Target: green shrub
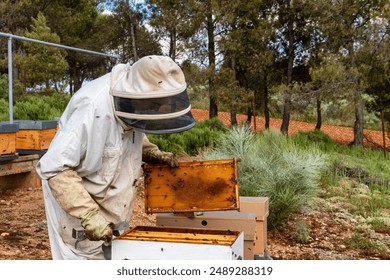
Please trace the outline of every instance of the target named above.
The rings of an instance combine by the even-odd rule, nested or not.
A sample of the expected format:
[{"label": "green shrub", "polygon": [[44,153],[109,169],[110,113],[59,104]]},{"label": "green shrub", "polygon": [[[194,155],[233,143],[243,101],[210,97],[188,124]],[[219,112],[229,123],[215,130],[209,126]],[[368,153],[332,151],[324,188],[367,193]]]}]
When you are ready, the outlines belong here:
[{"label": "green shrub", "polygon": [[297,232],[297,236],[298,242],[303,243],[301,244],[309,243],[310,233],[310,229],[308,225],[304,222],[302,221],[298,221],[296,222]]},{"label": "green shrub", "polygon": [[60,117],[69,101],[70,95],[55,93],[51,95],[35,95],[31,94],[23,96],[14,106],[14,119],[25,120],[51,120],[56,117]]},{"label": "green shrub", "polygon": [[[8,83],[8,75],[6,74],[0,74],[0,99],[5,99],[8,103],[8,94],[9,96],[8,88],[9,90]],[[18,99],[20,95],[21,96],[22,96],[24,92],[24,87],[20,81],[16,79],[14,79],[13,82],[13,89],[12,87],[13,93],[13,99],[14,101]]]},{"label": "green shrub", "polygon": [[315,146],[323,152],[329,153],[328,152],[337,150],[337,149],[339,145],[332,140],[329,135],[328,135],[320,130],[314,130],[312,131],[304,131],[306,132],[301,131],[295,134],[290,137],[293,142],[300,147],[303,148]]},{"label": "green shrub", "polygon": [[326,156],[314,147],[302,149],[292,141],[279,132],[268,130],[260,134],[255,134],[247,127],[243,126],[241,127],[234,127],[220,139],[217,146],[204,157],[208,159],[240,158],[239,169],[240,195],[249,196],[261,196],[270,198],[268,223],[271,230],[280,226],[290,214],[301,209],[310,199],[316,196],[322,172],[325,168],[327,164],[327,160]]},{"label": "green shrub", "polygon": [[8,101],[7,101],[4,99],[0,98],[0,121],[5,121],[9,119],[9,112]]},{"label": "green shrub", "polygon": [[360,249],[366,250],[370,252],[376,252],[385,251],[389,248],[386,245],[378,241],[372,240],[371,239],[366,237],[359,233],[355,233],[350,239],[347,239],[342,242],[349,248]]},{"label": "green shrub", "polygon": [[193,156],[197,155],[202,149],[209,148],[214,146],[217,140],[227,129],[219,119],[215,118],[216,119],[209,119],[202,122],[198,123],[191,129],[187,131],[180,133],[174,133],[166,135],[159,135],[147,134],[150,141],[158,146],[161,150],[175,153],[176,154],[185,154]]}]

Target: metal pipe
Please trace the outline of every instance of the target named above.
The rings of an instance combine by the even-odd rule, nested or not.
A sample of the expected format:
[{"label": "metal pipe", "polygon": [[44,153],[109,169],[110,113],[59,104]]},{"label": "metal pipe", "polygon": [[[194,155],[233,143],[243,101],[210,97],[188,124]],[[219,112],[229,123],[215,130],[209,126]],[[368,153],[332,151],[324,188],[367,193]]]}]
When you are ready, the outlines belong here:
[{"label": "metal pipe", "polygon": [[73,47],[68,46],[59,44],[42,41],[25,37],[11,34],[5,33],[0,32],[0,36],[3,37],[13,38],[26,41],[37,43],[50,46],[62,48],[71,50],[76,51],[83,52],[91,54],[99,55],[116,58],[116,59],[120,58],[116,55],[113,55],[104,53],[87,50]]},{"label": "metal pipe", "polygon": [[13,78],[12,56],[12,37],[9,37],[8,40],[8,78],[9,82],[8,85],[9,105],[9,120],[10,124],[13,124]]}]

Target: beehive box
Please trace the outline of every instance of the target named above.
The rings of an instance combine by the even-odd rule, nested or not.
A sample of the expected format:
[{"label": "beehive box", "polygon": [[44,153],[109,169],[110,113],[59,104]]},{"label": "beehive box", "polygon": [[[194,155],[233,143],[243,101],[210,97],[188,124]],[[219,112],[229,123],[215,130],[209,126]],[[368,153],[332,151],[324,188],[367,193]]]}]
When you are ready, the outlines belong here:
[{"label": "beehive box", "polygon": [[112,260],[121,260],[125,259],[130,260],[230,260],[234,259],[238,260],[243,258],[243,234],[239,232],[218,230],[210,230],[179,228],[155,227],[139,226],[124,233],[112,241]]},{"label": "beehive box", "polygon": [[16,149],[19,154],[41,154],[45,153],[49,146],[57,130],[57,121],[45,120],[34,121],[32,120],[19,120],[14,122],[19,125],[19,130],[16,134]]},{"label": "beehive box", "polygon": [[156,226],[194,228],[205,229],[238,231],[244,233],[244,260],[254,260],[254,245],[256,237],[256,217],[255,213],[247,212],[225,211],[214,211],[210,212],[203,212],[192,217],[170,213],[158,213],[156,216]]},{"label": "beehive box", "polygon": [[146,164],[143,166],[145,182],[145,211],[148,213],[186,212],[207,211],[234,210],[239,209],[239,201],[237,172],[239,159],[231,159],[227,160],[219,160],[179,162],[179,167],[175,168],[160,164]]},{"label": "beehive box", "polygon": [[6,161],[14,159],[18,157],[18,155],[16,151],[16,133],[18,132],[19,128],[17,124],[13,124],[4,122],[0,122],[0,161]]},{"label": "beehive box", "polygon": [[193,217],[188,217],[184,215],[169,213],[160,213],[156,215],[156,226],[197,228],[210,229],[219,229],[239,231],[244,232],[244,259],[249,260],[253,260],[257,256],[264,256],[266,251],[267,241],[267,219],[269,212],[269,199],[266,197],[247,197],[239,196],[240,206],[239,212],[231,211],[204,212],[195,214]]},{"label": "beehive box", "polygon": [[240,196],[240,210],[238,211],[245,212],[251,212],[255,213],[256,217],[256,238],[254,246],[254,254],[258,256],[263,256],[266,254],[267,244],[267,221],[269,213],[269,197],[248,197]]}]

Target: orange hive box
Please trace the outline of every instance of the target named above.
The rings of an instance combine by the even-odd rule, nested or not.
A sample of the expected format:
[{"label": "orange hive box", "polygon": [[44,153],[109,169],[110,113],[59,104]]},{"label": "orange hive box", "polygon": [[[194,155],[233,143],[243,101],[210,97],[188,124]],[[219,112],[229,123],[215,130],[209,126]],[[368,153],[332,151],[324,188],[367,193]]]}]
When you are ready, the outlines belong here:
[{"label": "orange hive box", "polygon": [[239,210],[238,176],[237,172],[239,159],[230,159],[228,160],[215,160],[203,161],[179,162],[179,167],[175,168],[160,164],[146,164],[143,166],[145,181],[145,211],[148,213],[155,213],[172,212],[176,213],[183,212],[213,211],[228,210]]},{"label": "orange hive box", "polygon": [[2,122],[0,124],[0,161],[5,160],[11,160],[15,158],[17,158],[16,149],[16,134],[19,129],[18,126],[19,125]]},{"label": "orange hive box", "polygon": [[14,121],[19,125],[19,130],[16,134],[16,148],[19,154],[27,154],[44,153],[48,149],[51,142],[57,130],[57,121],[37,121],[27,120],[23,121],[22,120],[18,121]]}]

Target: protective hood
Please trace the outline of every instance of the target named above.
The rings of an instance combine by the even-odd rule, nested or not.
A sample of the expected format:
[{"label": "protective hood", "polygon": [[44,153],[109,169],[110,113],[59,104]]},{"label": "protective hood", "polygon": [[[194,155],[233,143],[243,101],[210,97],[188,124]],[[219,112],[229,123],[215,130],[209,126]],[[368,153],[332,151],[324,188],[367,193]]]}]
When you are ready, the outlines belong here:
[{"label": "protective hood", "polygon": [[180,132],[190,129],[195,125],[195,121],[191,113],[191,107],[186,90],[186,84],[183,72],[180,68],[173,60],[168,57],[160,56],[148,56],[140,59],[131,66],[128,64],[120,64],[114,67],[111,74],[111,78],[110,93],[113,98],[114,111],[116,116],[128,126],[145,133],[162,134]]}]

